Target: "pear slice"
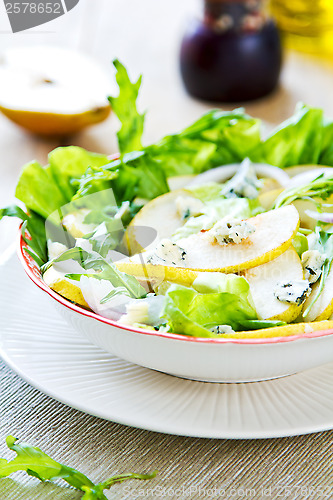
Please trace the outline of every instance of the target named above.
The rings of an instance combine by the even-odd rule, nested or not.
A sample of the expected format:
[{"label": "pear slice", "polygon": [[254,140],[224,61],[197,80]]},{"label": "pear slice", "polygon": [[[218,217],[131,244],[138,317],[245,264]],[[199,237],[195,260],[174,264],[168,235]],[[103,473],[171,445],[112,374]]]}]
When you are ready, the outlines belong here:
[{"label": "pear slice", "polygon": [[180,240],[176,243],[187,252],[187,262],[186,267],[194,270],[203,271],[239,272],[243,270],[252,268],[265,263],[277,257],[287,250],[290,246],[299,226],[299,215],[295,207],[291,206],[287,206],[281,208],[260,214],[247,220],[251,225],[255,227],[255,232],[238,244],[230,243],[226,245],[221,245],[216,242],[212,243],[206,236],[205,232],[201,232]]},{"label": "pear slice", "polygon": [[[308,321],[321,321],[329,319],[333,313],[333,265],[332,265],[327,277],[322,291],[314,305],[313,305],[305,319]],[[313,285],[311,294],[310,295],[305,302],[303,308],[303,312],[308,307],[316,295],[320,284],[320,280]]]},{"label": "pear slice", "polygon": [[89,306],[85,300],[81,290],[74,282],[65,277],[65,273],[63,273],[57,270],[52,266],[44,273],[43,278],[46,284],[53,290],[63,297],[85,308],[90,309]]},{"label": "pear slice", "polygon": [[[299,215],[294,206],[287,206],[264,213],[247,220],[256,228],[255,232],[238,244],[231,243],[226,245],[221,245],[212,242],[206,237],[205,231],[177,241],[177,245],[186,251],[186,267],[155,265],[147,262],[151,252],[145,252],[115,263],[120,270],[136,276],[155,276],[156,269],[168,279],[175,282],[177,274],[185,281],[186,275],[191,276],[186,280],[191,283],[192,277],[190,271],[218,271],[227,273],[238,272],[258,266],[276,258],[289,248],[299,226]],[[173,275],[173,279],[168,278]]]},{"label": "pear slice", "polygon": [[67,49],[44,45],[12,48],[2,54],[0,60],[0,110],[10,119],[17,124],[36,134],[47,136],[62,136],[75,133],[87,126],[100,122],[107,118],[110,112],[110,106],[106,98],[112,90],[108,75],[97,63],[84,55]]},{"label": "pear slice", "polygon": [[278,337],[286,337],[296,335],[303,335],[310,334],[314,332],[325,331],[333,328],[333,321],[318,321],[320,322],[306,323],[296,323],[287,325],[251,331],[244,331],[231,334],[223,334],[222,338],[230,338],[245,339],[258,338],[258,339]]},{"label": "pear slice", "polygon": [[259,319],[267,319],[284,321],[289,323],[295,320],[300,313],[302,306],[279,301],[274,294],[274,290],[278,282],[287,279],[291,281],[304,280],[301,260],[292,245],[285,252],[275,259],[262,265],[256,267],[245,271],[243,274],[249,283],[252,297]]},{"label": "pear slice", "polygon": [[156,230],[158,240],[171,237],[178,228],[182,226],[185,222],[177,210],[176,201],[179,196],[191,197],[196,199],[190,192],[183,189],[178,189],[160,196],[150,201],[141,209],[128,226],[128,230],[126,235],[128,240],[127,244],[132,254],[141,252],[145,247],[144,241],[140,240],[140,232],[142,227],[148,227]]}]

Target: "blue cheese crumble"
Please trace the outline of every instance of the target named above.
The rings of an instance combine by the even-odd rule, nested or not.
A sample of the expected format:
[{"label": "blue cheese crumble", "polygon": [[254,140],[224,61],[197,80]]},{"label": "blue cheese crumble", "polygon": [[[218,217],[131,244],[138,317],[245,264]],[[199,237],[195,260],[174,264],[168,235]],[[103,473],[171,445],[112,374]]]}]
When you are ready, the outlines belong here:
[{"label": "blue cheese crumble", "polygon": [[307,250],[302,255],[302,264],[304,271],[304,276],[309,282],[311,284],[315,283],[320,277],[322,273],[322,268],[324,264],[326,259],[326,255],[322,254],[317,250]]},{"label": "blue cheese crumble", "polygon": [[230,325],[218,325],[213,327],[209,330],[213,333],[218,335],[229,334],[235,333],[235,332]]},{"label": "blue cheese crumble", "polygon": [[228,198],[237,197],[253,199],[257,198],[261,183],[258,179],[254,168],[249,159],[245,159],[241,164],[239,170],[225,185],[221,191],[221,195],[222,195]]},{"label": "blue cheese crumble", "polygon": [[158,244],[155,249],[147,259],[147,263],[161,265],[171,265],[179,267],[185,267],[187,259],[187,252],[181,247],[175,243],[168,239],[162,239]]},{"label": "blue cheese crumble", "polygon": [[216,242],[221,245],[225,245],[231,243],[239,244],[245,239],[255,232],[256,228],[248,222],[240,219],[222,219],[215,224],[206,234],[208,238],[211,242]]},{"label": "blue cheese crumble", "polygon": [[196,217],[203,214],[205,210],[205,206],[200,200],[190,196],[178,196],[175,202],[177,211],[180,216],[183,220],[187,220],[191,217]]},{"label": "blue cheese crumble", "polygon": [[310,284],[308,280],[298,280],[300,281],[278,282],[274,290],[274,294],[276,298],[280,301],[298,305],[302,305],[311,292]]}]

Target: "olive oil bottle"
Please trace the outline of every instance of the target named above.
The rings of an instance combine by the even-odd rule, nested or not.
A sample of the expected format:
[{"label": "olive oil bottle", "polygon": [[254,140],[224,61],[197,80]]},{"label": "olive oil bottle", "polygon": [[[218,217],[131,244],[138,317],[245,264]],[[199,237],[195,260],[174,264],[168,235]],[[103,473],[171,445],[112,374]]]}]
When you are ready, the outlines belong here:
[{"label": "olive oil bottle", "polygon": [[286,45],[291,48],[302,51],[324,56],[333,56],[333,0],[270,0],[270,7],[271,13],[275,18],[281,31],[284,35]]}]

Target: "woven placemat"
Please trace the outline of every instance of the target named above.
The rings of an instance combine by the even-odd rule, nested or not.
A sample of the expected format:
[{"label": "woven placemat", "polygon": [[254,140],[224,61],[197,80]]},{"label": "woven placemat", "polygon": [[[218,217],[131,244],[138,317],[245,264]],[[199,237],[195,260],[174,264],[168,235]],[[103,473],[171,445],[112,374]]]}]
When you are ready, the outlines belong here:
[{"label": "woven placemat", "polygon": [[[0,456],[8,459],[11,455],[4,443],[5,435],[12,434],[39,447],[56,459],[68,465],[78,468],[94,480],[102,480],[116,473],[159,470],[159,476],[150,482],[131,482],[116,486],[106,495],[111,499],[150,498],[273,498],[313,498],[333,498],[333,459],[332,455],[333,431],[291,438],[260,440],[219,440],[199,439],[165,435],[136,429],[105,421],[82,413],[57,402],[39,392],[24,382],[4,364],[0,363],[0,389],[1,429]],[[69,488],[48,484],[39,484],[38,480],[18,474],[9,479],[0,479],[0,500],[32,500],[36,499],[73,500],[81,498],[81,494]]]}]

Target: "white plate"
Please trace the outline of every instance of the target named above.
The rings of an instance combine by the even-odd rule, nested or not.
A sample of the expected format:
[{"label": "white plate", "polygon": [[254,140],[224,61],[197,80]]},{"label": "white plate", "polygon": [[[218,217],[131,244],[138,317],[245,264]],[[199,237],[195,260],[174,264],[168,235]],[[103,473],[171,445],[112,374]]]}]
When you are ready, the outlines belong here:
[{"label": "white plate", "polygon": [[288,436],[333,429],[333,363],[303,373],[272,381],[242,384],[220,384],[196,382],[177,378],[143,368],[119,359],[90,344],[70,328],[57,314],[49,300],[41,294],[25,275],[16,257],[12,256],[0,269],[1,356],[20,376],[46,394],[74,408],[105,419],[140,428],[166,433],[209,438],[262,438]]}]

